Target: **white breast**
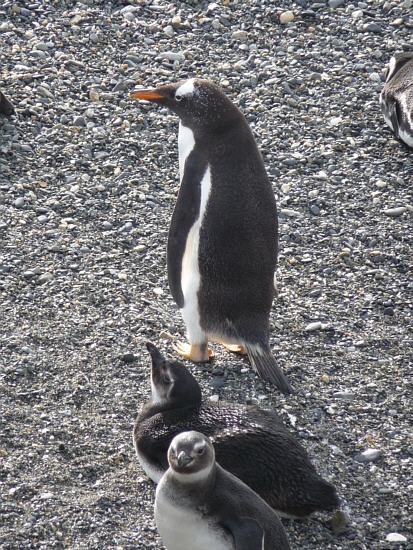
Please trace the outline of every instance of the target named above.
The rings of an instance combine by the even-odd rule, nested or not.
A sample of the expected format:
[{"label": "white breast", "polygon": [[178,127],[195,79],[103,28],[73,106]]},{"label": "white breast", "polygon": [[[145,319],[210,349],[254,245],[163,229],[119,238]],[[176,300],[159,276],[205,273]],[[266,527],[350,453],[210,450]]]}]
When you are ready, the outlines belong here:
[{"label": "white breast", "polygon": [[207,518],[197,511],[186,507],[182,507],[167,496],[163,488],[163,482],[162,479],[157,488],[155,504],[155,521],[160,535],[164,544],[168,550],[235,550],[232,537],[228,534],[214,522],[213,518]]},{"label": "white breast", "polygon": [[[201,194],[199,212],[198,217],[192,226],[188,234],[181,269],[181,286],[184,298],[184,306],[181,311],[184,320],[187,328],[189,341],[192,343],[200,343],[204,341],[204,334],[201,328],[198,304],[198,293],[200,285],[199,260],[199,236],[203,218],[205,214],[211,189],[211,179],[210,168],[208,166],[202,179],[201,184]],[[190,129],[180,124],[178,141],[179,151],[181,182],[184,172],[185,162],[195,144],[194,136]]]}]

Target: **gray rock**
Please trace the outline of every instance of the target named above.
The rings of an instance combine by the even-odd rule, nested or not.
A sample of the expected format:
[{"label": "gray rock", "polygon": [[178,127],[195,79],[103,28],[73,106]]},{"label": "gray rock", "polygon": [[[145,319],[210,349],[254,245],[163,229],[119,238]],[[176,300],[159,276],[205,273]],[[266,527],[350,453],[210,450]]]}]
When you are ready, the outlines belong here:
[{"label": "gray rock", "polygon": [[329,0],[328,4],[330,8],[335,9],[345,4],[345,0]]},{"label": "gray rock", "polygon": [[369,448],[362,452],[356,455],[355,455],[354,459],[358,462],[364,463],[368,463],[373,462],[377,460],[382,457],[383,454],[381,450]]},{"label": "gray rock", "polygon": [[371,22],[363,25],[363,29],[365,32],[378,33],[382,33],[382,29],[378,24],[374,22]]},{"label": "gray rock", "polygon": [[41,285],[47,282],[50,282],[54,278],[52,273],[48,272],[45,273],[40,275],[36,281],[38,285]]},{"label": "gray rock", "polygon": [[25,198],[23,197],[19,197],[15,200],[14,204],[16,208],[23,208],[25,204]]},{"label": "gray rock", "polygon": [[82,116],[76,116],[73,121],[73,125],[77,127],[86,127],[86,121],[84,117]]},{"label": "gray rock", "polygon": [[396,218],[399,217],[404,214],[407,210],[407,208],[405,207],[394,207],[396,208],[392,208],[384,210],[384,214],[390,217]]}]

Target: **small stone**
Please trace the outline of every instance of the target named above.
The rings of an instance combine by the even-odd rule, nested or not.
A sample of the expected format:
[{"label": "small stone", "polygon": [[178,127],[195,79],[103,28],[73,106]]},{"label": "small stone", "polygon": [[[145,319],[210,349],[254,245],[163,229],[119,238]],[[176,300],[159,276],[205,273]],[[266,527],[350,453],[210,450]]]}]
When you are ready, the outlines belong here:
[{"label": "small stone", "polygon": [[46,87],[42,86],[38,86],[37,89],[37,93],[40,95],[49,99],[53,99],[54,97],[53,95]]},{"label": "small stone", "polygon": [[129,364],[133,362],[137,359],[133,353],[128,352],[128,353],[123,354],[121,358],[124,363]]},{"label": "small stone", "polygon": [[407,208],[405,207],[394,207],[396,208],[386,209],[384,212],[384,214],[390,217],[396,218],[399,217],[407,211]]},{"label": "small stone", "polygon": [[127,21],[132,22],[135,20],[135,16],[134,13],[130,12],[128,12],[124,14],[124,17]]},{"label": "small stone", "polygon": [[243,41],[247,41],[248,37],[248,33],[246,31],[242,30],[236,30],[238,31],[234,31],[231,36],[233,39]]},{"label": "small stone", "polygon": [[380,26],[376,23],[373,22],[363,25],[363,29],[365,32],[380,33],[382,32],[382,30]]},{"label": "small stone", "polygon": [[363,10],[354,10],[351,15],[353,19],[359,19],[363,17]]},{"label": "small stone", "polygon": [[172,26],[170,24],[163,29],[163,31],[168,37],[172,38],[174,35],[174,30]]},{"label": "small stone", "polygon": [[320,214],[320,210],[318,206],[316,205],[311,205],[310,207],[310,211],[314,216],[318,216]]},{"label": "small stone", "polygon": [[142,252],[146,250],[147,249],[146,245],[142,244],[140,244],[136,246],[135,249],[138,252]]},{"label": "small stone", "polygon": [[358,462],[367,463],[373,462],[379,459],[382,455],[383,454],[381,450],[377,449],[373,449],[369,448],[362,452],[356,455],[355,455],[354,459]]},{"label": "small stone", "polygon": [[54,278],[52,273],[48,272],[45,273],[40,275],[37,280],[37,284],[41,285],[47,282],[50,282]]},{"label": "small stone", "polygon": [[53,498],[53,493],[49,492],[45,492],[40,495],[40,499],[43,500],[47,500]]},{"label": "small stone", "polygon": [[219,395],[214,394],[209,397],[209,400],[212,402],[218,402],[219,400]]},{"label": "small stone", "polygon": [[281,24],[287,24],[292,22],[293,20],[294,22],[294,13],[291,11],[287,11],[280,14],[279,19]]},{"label": "small stone", "polygon": [[354,393],[346,391],[339,391],[333,393],[333,397],[339,399],[346,401],[350,401],[354,400],[355,396]]},{"label": "small stone", "polygon": [[153,291],[157,296],[161,296],[164,292],[162,288],[158,287],[156,289],[155,287]]},{"label": "small stone", "polygon": [[391,542],[407,542],[407,538],[404,536],[398,533],[389,533],[386,537],[386,541]]},{"label": "small stone", "polygon": [[404,18],[397,18],[393,20],[393,21],[389,24],[393,26],[398,26],[402,25],[404,20],[402,19]]},{"label": "small stone", "polygon": [[23,197],[19,197],[15,200],[14,204],[16,208],[23,208],[25,204],[25,198]]},{"label": "small stone", "polygon": [[333,117],[329,119],[328,124],[333,127],[337,126],[342,122],[342,118],[340,117]]},{"label": "small stone", "polygon": [[117,275],[118,279],[124,281],[126,281],[128,278],[127,273],[121,272],[120,271]]},{"label": "small stone", "polygon": [[330,378],[329,375],[325,374],[322,374],[320,378],[320,379],[323,383],[328,384],[330,382]]},{"label": "small stone", "polygon": [[86,127],[86,122],[84,117],[82,116],[77,116],[73,121],[73,125],[77,127]]},{"label": "small stone", "polygon": [[387,316],[394,316],[394,308],[392,307],[385,307],[383,313]]},{"label": "small stone", "polygon": [[177,52],[167,51],[168,52],[163,52],[159,54],[159,57],[172,61],[176,61],[181,62],[185,61],[185,54],[181,52]]},{"label": "small stone", "polygon": [[335,9],[343,5],[345,1],[346,0],[329,0],[328,4],[330,8]]},{"label": "small stone", "polygon": [[180,26],[182,22],[181,16],[180,15],[176,15],[172,18],[171,22],[173,26]]},{"label": "small stone", "polygon": [[108,230],[112,229],[113,228],[113,224],[112,223],[108,221],[104,221],[102,224],[103,229]]},{"label": "small stone", "polygon": [[313,322],[308,324],[304,329],[305,332],[313,332],[321,329],[322,327],[322,323],[319,321],[315,322]]},{"label": "small stone", "polygon": [[91,100],[95,102],[99,101],[100,97],[98,92],[96,90],[92,89],[89,92],[89,96]]}]

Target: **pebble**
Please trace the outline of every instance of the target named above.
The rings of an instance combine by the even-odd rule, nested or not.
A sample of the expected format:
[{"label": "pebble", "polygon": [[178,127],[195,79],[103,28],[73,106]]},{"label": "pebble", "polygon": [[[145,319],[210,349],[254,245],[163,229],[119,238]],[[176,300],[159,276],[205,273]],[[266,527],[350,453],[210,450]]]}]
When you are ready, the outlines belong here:
[{"label": "pebble", "polygon": [[379,459],[382,455],[383,454],[381,450],[369,448],[362,452],[356,455],[355,455],[354,459],[358,462],[364,463],[368,463],[373,462]]},{"label": "pebble", "polygon": [[279,19],[281,24],[287,24],[292,22],[293,20],[294,22],[294,13],[291,11],[287,11],[280,14]]},{"label": "pebble", "polygon": [[307,325],[304,329],[305,332],[313,332],[321,329],[322,327],[322,323],[319,321],[315,322],[314,322],[307,324]]},{"label": "pebble", "polygon": [[376,23],[372,22],[363,25],[363,29],[365,32],[380,33],[382,32],[382,28]]},{"label": "pebble", "polygon": [[339,391],[333,393],[333,397],[339,399],[347,401],[351,401],[355,399],[355,394],[351,392],[345,391]]},{"label": "pebble", "polygon": [[248,39],[248,34],[246,31],[242,30],[237,30],[232,33],[231,37],[236,40],[245,41]]},{"label": "pebble", "polygon": [[37,284],[41,285],[47,282],[50,282],[54,278],[52,273],[48,272],[45,273],[40,275],[37,280]]},{"label": "pebble", "polygon": [[335,9],[341,6],[345,3],[345,0],[329,0],[328,4],[330,8]]},{"label": "pebble", "polygon": [[86,127],[86,122],[84,117],[82,116],[76,116],[73,121],[73,125],[77,127]]},{"label": "pebble", "polygon": [[112,229],[113,228],[113,224],[110,222],[105,220],[102,224],[103,229],[108,230]]},{"label": "pebble", "polygon": [[212,402],[218,402],[219,400],[219,395],[216,394],[209,396],[209,400]]},{"label": "pebble", "polygon": [[386,541],[391,542],[407,542],[407,538],[404,535],[395,532],[387,534],[386,539]]},{"label": "pebble", "polygon": [[14,202],[15,207],[18,208],[23,208],[25,204],[25,198],[23,197],[18,197]]},{"label": "pebble", "polygon": [[128,352],[124,354],[123,354],[121,358],[124,363],[129,364],[135,361],[137,358],[133,353],[129,352]]},{"label": "pebble", "polygon": [[168,37],[172,38],[174,36],[175,32],[172,26],[170,24],[163,29],[163,31]]},{"label": "pebble", "polygon": [[181,52],[176,52],[169,51],[165,52],[161,52],[159,55],[160,58],[165,59],[172,61],[176,61],[181,62],[185,61],[185,54]]},{"label": "pebble", "polygon": [[405,207],[394,207],[396,208],[392,208],[384,210],[384,214],[390,217],[396,218],[399,217],[404,214],[407,210],[407,208]]}]

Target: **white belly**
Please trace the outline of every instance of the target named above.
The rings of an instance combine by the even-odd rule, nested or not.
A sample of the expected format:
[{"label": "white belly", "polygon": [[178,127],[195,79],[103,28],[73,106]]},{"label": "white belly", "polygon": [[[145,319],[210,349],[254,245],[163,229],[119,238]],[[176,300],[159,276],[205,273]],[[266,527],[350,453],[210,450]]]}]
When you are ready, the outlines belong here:
[{"label": "white belly", "polygon": [[[210,167],[208,166],[202,179],[201,184],[201,192],[199,214],[188,234],[181,267],[181,287],[184,299],[184,306],[181,311],[187,330],[190,343],[201,343],[205,341],[205,336],[200,324],[200,320],[198,300],[198,293],[200,286],[199,259],[199,237],[203,219],[205,214],[211,189],[211,180]],[[195,142],[192,131],[188,128],[180,124],[178,141],[179,153],[179,159],[181,182],[184,172],[185,161],[195,145]]]},{"label": "white belly", "polygon": [[232,537],[228,534],[215,523],[209,521],[199,513],[187,508],[180,508],[168,499],[162,492],[160,483],[157,490],[155,505],[155,521],[160,535],[164,544],[168,550],[235,550]]}]

